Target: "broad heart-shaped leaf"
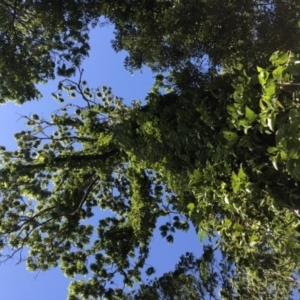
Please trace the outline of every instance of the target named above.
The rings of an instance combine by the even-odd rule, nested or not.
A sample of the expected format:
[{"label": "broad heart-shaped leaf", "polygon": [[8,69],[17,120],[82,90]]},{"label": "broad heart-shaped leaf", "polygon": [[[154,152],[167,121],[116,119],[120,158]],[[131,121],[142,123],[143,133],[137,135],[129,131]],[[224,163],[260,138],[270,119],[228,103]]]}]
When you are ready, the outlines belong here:
[{"label": "broad heart-shaped leaf", "polygon": [[273,53],[270,58],[271,63],[275,66],[278,66],[287,63],[287,62],[289,58],[289,52],[281,52],[277,51]]},{"label": "broad heart-shaped leaf", "polygon": [[269,76],[269,72],[263,70],[263,71],[260,72],[258,76],[259,83],[262,85],[265,85]]},{"label": "broad heart-shaped leaf", "polygon": [[272,74],[275,79],[277,80],[281,80],[284,76],[286,72],[286,67],[284,66],[279,66],[274,70],[273,70]]},{"label": "broad heart-shaped leaf", "polygon": [[263,98],[266,100],[270,100],[274,95],[276,92],[277,87],[274,81],[269,81],[269,80],[265,83],[267,84],[263,87],[264,93]]},{"label": "broad heart-shaped leaf", "polygon": [[250,120],[250,121],[254,121],[257,117],[256,113],[247,106],[246,105],[245,112],[246,118]]}]

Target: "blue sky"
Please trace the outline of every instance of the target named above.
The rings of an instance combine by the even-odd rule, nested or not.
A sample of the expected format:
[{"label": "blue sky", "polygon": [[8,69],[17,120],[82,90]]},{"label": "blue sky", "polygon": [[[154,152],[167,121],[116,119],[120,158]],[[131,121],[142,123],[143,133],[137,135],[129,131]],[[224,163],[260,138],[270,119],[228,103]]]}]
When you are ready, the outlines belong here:
[{"label": "blue sky", "polygon": [[[132,75],[124,69],[123,62],[126,53],[115,54],[110,45],[110,41],[113,37],[111,26],[104,28],[99,28],[91,30],[90,41],[91,48],[90,57],[83,62],[84,78],[88,83],[90,87],[96,88],[103,85],[111,87],[114,95],[124,98],[125,102],[129,104],[133,100],[143,100],[153,83],[153,75],[147,68],[140,72],[136,72]],[[48,271],[44,273],[40,272],[32,273],[26,270],[25,262],[16,266],[17,259],[6,262],[0,268],[0,280],[1,284],[0,297],[1,300],[46,300],[51,299],[62,300],[66,299],[67,293],[67,288],[70,280],[64,277],[59,268]],[[27,115],[31,113],[41,114],[45,117],[47,117],[61,106],[51,97],[51,93],[57,91],[57,81],[53,81],[39,87],[43,94],[43,98],[38,101],[32,101],[20,106],[10,103],[4,105],[0,107],[0,125],[2,129],[0,137],[0,145],[4,145],[8,150],[12,150],[16,148],[13,134],[24,129],[25,119],[20,119],[20,115]],[[199,255],[202,249],[199,239],[196,235],[193,230],[186,233],[179,233],[175,235],[175,242],[169,245],[162,239],[157,230],[151,245],[151,254],[148,263],[153,265],[157,270],[157,276],[172,269],[181,255],[188,251]]]}]

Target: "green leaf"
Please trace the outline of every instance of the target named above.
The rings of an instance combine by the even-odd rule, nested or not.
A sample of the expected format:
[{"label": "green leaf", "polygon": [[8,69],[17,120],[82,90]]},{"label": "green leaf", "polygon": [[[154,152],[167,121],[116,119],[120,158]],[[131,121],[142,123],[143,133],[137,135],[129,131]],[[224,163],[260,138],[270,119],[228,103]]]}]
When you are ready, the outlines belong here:
[{"label": "green leaf", "polygon": [[257,69],[258,73],[260,73],[264,71],[264,69],[258,66],[257,65]]},{"label": "green leaf", "polygon": [[230,219],[226,219],[224,223],[225,226],[229,228],[232,224],[232,221]]},{"label": "green leaf", "polygon": [[278,100],[276,102],[277,106],[281,108],[281,109],[285,109],[284,105]]},{"label": "green leaf", "polygon": [[259,237],[256,235],[252,235],[250,238],[250,240],[251,242],[259,240]]},{"label": "green leaf", "polygon": [[277,171],[278,169],[278,164],[277,159],[275,156],[273,159],[272,157],[272,162],[273,166]]},{"label": "green leaf", "polygon": [[276,90],[277,86],[273,83],[271,84],[267,84],[264,88],[264,92],[266,95],[269,100],[276,92]]},{"label": "green leaf", "polygon": [[237,92],[238,93],[242,93],[244,90],[244,86],[241,84],[236,85],[232,84],[231,84],[232,86],[235,90],[234,96],[238,96]]},{"label": "green leaf", "polygon": [[281,65],[287,63],[287,62],[289,59],[289,52],[281,52],[277,51],[273,53],[270,58],[271,63],[276,66]]},{"label": "green leaf", "polygon": [[245,69],[244,68],[242,72],[243,74],[246,78],[249,78]]},{"label": "green leaf", "polygon": [[[203,242],[207,235],[205,231],[201,230],[200,230],[198,234],[198,235],[200,239],[201,243]],[[199,227],[201,228],[201,224]]]},{"label": "green leaf", "polygon": [[252,241],[249,243],[250,247],[254,247],[258,242],[256,241]]},{"label": "green leaf", "polygon": [[264,105],[264,102],[261,98],[259,101],[259,106],[263,112],[264,111],[267,110],[268,107]]},{"label": "green leaf", "polygon": [[226,139],[229,141],[233,142],[237,141],[238,137],[238,136],[235,132],[229,131],[223,131],[223,135],[225,138]]},{"label": "green leaf", "polygon": [[241,165],[238,173],[238,178],[242,180],[245,180],[247,177],[242,167]]},{"label": "green leaf", "polygon": [[289,173],[292,174],[294,170],[296,164],[295,163],[295,159],[289,159],[288,161],[287,159],[286,167]]},{"label": "green leaf", "polygon": [[300,119],[300,117],[299,119],[300,115],[298,109],[291,109],[289,113],[289,118],[290,122],[296,124],[297,128],[298,127]]},{"label": "green leaf", "polygon": [[243,65],[240,63],[235,63],[234,65],[234,69],[235,69],[239,71],[241,71],[243,69]]},{"label": "green leaf", "polygon": [[243,83],[247,80],[242,76],[238,76],[238,81],[241,83]]},{"label": "green leaf", "polygon": [[241,182],[239,177],[233,170],[231,178],[231,182],[234,194],[235,193],[237,193],[240,189]]},{"label": "green leaf", "polygon": [[277,131],[275,137],[276,145],[279,146],[279,145],[283,146],[285,145],[287,136],[286,136],[285,132],[282,128],[278,130]]},{"label": "green leaf", "polygon": [[247,106],[246,105],[245,112],[246,118],[250,120],[250,121],[254,121],[257,117],[256,113]]},{"label": "green leaf", "polygon": [[242,232],[244,229],[245,228],[241,225],[237,223],[236,222],[233,226],[233,229],[237,232]]},{"label": "green leaf", "polygon": [[194,170],[194,172],[192,176],[193,176],[194,180],[199,181],[201,180],[201,172],[198,170]]},{"label": "green leaf", "polygon": [[226,107],[228,112],[233,115],[236,113],[236,110],[234,106],[232,105],[227,105],[227,107]]},{"label": "green leaf", "polygon": [[234,100],[238,103],[243,103],[243,98],[241,97],[241,93],[243,88],[241,86],[237,86],[239,87],[239,90],[235,90],[237,91],[233,94]]},{"label": "green leaf", "polygon": [[300,180],[300,165],[298,160],[298,165],[296,162],[295,167],[292,173],[293,177],[294,177],[298,180]]},{"label": "green leaf", "polygon": [[259,73],[258,78],[259,82],[261,85],[265,85],[269,76],[269,72],[265,71],[263,71]]},{"label": "green leaf", "polygon": [[273,70],[272,74],[275,79],[278,80],[282,80],[282,79],[284,76],[286,72],[286,67],[284,66],[279,66],[274,70]]},{"label": "green leaf", "polygon": [[[240,237],[241,236],[241,232],[237,231],[235,231],[234,233],[233,231],[233,236],[236,237]],[[236,247],[238,245],[237,243]]]},{"label": "green leaf", "polygon": [[226,204],[230,204],[229,203],[228,195],[225,195],[224,200]]},{"label": "green leaf", "polygon": [[300,146],[299,142],[292,139],[292,140],[287,141],[287,154],[288,158],[292,158],[296,155],[297,155],[300,149]]},{"label": "green leaf", "polygon": [[273,154],[278,152],[278,149],[275,147],[270,147],[267,149],[268,153]]},{"label": "green leaf", "polygon": [[267,120],[267,126],[268,126],[270,130],[274,131],[275,125],[276,115],[275,113],[271,113]]},{"label": "green leaf", "polygon": [[195,185],[199,184],[199,183],[201,180],[201,173],[200,171],[196,169],[191,176],[191,179],[189,183],[191,186],[195,186]]},{"label": "green leaf", "polygon": [[195,204],[193,203],[189,203],[187,206],[187,207],[189,211],[193,211],[195,207]]}]

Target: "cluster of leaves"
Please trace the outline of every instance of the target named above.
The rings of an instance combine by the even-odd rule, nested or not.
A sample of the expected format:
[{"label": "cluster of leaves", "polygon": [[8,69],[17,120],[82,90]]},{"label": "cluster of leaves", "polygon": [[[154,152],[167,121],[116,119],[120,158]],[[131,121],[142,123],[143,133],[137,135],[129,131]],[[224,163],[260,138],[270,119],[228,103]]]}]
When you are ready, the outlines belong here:
[{"label": "cluster of leaves", "polygon": [[[173,73],[168,81],[176,80],[176,85],[162,81],[160,76],[157,83],[160,88],[167,87],[171,92],[162,95],[153,91],[148,97],[148,108],[157,119],[153,124],[159,138],[157,148],[161,142],[168,153],[162,161],[165,165],[163,173],[165,180],[178,196],[177,209],[187,214],[198,229],[201,237],[217,235],[219,247],[230,262],[232,258],[235,262],[236,273],[233,279],[236,288],[242,295],[247,287],[251,292],[252,299],[259,298],[264,290],[268,297],[281,299],[290,294],[290,289],[297,285],[297,281],[290,277],[297,267],[299,247],[299,220],[289,212],[297,212],[299,208],[295,200],[299,192],[298,179],[283,171],[278,174],[272,163],[273,156],[268,149],[275,146],[277,133],[261,130],[254,124],[259,111],[259,97],[265,97],[265,88],[257,84],[253,87],[253,78],[249,77],[246,83],[251,86],[246,90],[252,98],[245,98],[246,94],[239,95],[242,84],[236,86],[235,93],[226,79],[226,74],[214,77],[209,86],[201,87],[201,77],[196,81],[200,82],[200,87],[191,84],[180,86],[179,74]],[[268,290],[268,281],[277,286],[273,291]],[[241,282],[246,279],[248,286],[241,288]],[[241,80],[240,71],[237,71],[236,80]],[[181,174],[177,179],[173,174]],[[152,159],[148,153],[148,162]],[[256,292],[250,287],[256,286]],[[285,96],[291,98],[291,93]],[[192,78],[187,81],[193,83]],[[282,208],[288,207],[289,211]]]},{"label": "cluster of leaves", "polygon": [[[299,287],[296,275],[299,262],[299,185],[300,175],[299,110],[300,55],[292,52],[298,45],[297,9],[299,1],[232,1],[228,4],[221,0],[199,1],[96,1],[92,9],[86,1],[61,1],[59,6],[50,1],[37,1],[29,5],[27,1],[7,1],[0,4],[0,11],[9,16],[1,22],[1,101],[14,100],[20,103],[39,95],[33,84],[53,77],[58,56],[58,75],[71,76],[88,50],[87,25],[102,15],[115,25],[115,38],[113,45],[116,51],[127,50],[129,55],[125,63],[129,69],[141,68],[144,63],[154,70],[172,70],[167,76],[157,75],[155,84],[147,96],[145,106],[136,101],[127,107],[107,86],[93,91],[81,77],[78,83],[68,80],[62,81],[53,97],[60,102],[64,102],[63,90],[72,98],[81,97],[84,106],[70,102],[47,120],[35,114],[26,118],[30,130],[16,134],[18,150],[13,152],[1,147],[0,190],[0,244],[6,249],[1,257],[5,260],[19,253],[23,260],[22,249],[29,246],[29,255],[25,256],[29,270],[46,270],[59,264],[66,276],[90,275],[87,281],[74,281],[70,287],[69,299],[95,299],[102,296],[111,299],[153,299],[182,297],[194,299],[208,295],[217,299],[216,291],[220,289],[223,298],[280,299],[291,297],[291,290]],[[141,282],[141,273],[149,254],[149,244],[159,216],[167,216],[170,220],[160,227],[161,235],[172,243],[175,230],[188,230],[190,220],[203,240],[205,236],[216,239],[216,249],[206,248],[200,261],[187,254],[173,272],[140,286],[138,291],[125,295],[122,286],[113,287],[119,274],[125,287]],[[213,271],[215,249],[222,253],[221,271]],[[280,49],[269,58],[271,65],[263,68],[271,49]],[[95,228],[89,224],[91,217],[99,217],[99,226]],[[99,208],[109,211],[108,216],[98,215]],[[150,275],[155,269],[151,267],[145,272]],[[22,64],[23,68],[13,68],[16,63]],[[203,69],[206,57],[209,69]],[[291,33],[288,40],[285,32]]]},{"label": "cluster of leaves", "polygon": [[[183,68],[191,62],[200,70],[209,66],[211,70],[226,66],[229,70],[237,60],[248,68],[262,64],[273,49],[284,50],[297,50],[299,30],[297,26],[299,5],[297,1],[271,0],[254,0],[243,2],[235,0],[228,3],[221,0],[198,1],[162,0],[122,1],[118,0],[70,1],[43,0],[31,1],[5,0],[0,2],[0,12],[4,17],[0,23],[0,44],[1,102],[12,101],[21,103],[41,96],[34,84],[46,82],[55,75],[72,76],[84,57],[88,56],[88,29],[102,23],[104,19],[115,27],[115,37],[111,45],[117,51],[125,50],[129,52],[124,64],[129,70],[139,69],[145,64],[155,71]],[[286,39],[286,32],[290,34]]]},{"label": "cluster of leaves", "polygon": [[[268,152],[275,140],[275,133],[263,130],[262,122],[258,122],[259,111],[250,103],[256,103],[257,95],[264,97],[265,87],[261,93],[258,85],[248,89],[252,99],[239,95],[242,83],[234,90],[226,74],[205,78],[191,67],[183,71],[173,72],[167,77],[160,75],[156,77],[156,83],[147,97],[145,106],[136,101],[128,107],[106,87],[95,90],[88,87],[86,82],[80,79],[79,84],[67,79],[59,84],[59,91],[52,96],[60,102],[64,101],[63,90],[72,98],[80,96],[85,103],[85,107],[69,102],[48,121],[34,114],[26,119],[30,130],[16,134],[19,150],[12,152],[1,149],[1,213],[0,230],[2,245],[12,249],[3,260],[19,253],[22,260],[22,250],[26,245],[31,249],[26,259],[29,270],[46,269],[59,264],[65,275],[72,277],[78,274],[89,274],[91,279],[84,281],[74,281],[70,287],[69,299],[107,297],[125,297],[122,287],[111,289],[117,274],[122,275],[124,286],[133,286],[135,282],[141,282],[141,272],[149,254],[149,244],[159,216],[170,216],[168,222],[160,227],[162,236],[169,242],[173,242],[173,233],[176,229],[188,230],[188,219],[194,224],[202,239],[206,236],[215,238],[218,250],[223,254],[223,262],[233,267],[235,272],[228,274],[232,283],[230,297],[248,294],[254,299],[260,297],[284,299],[297,284],[292,275],[299,261],[299,222],[291,212],[297,208],[288,205],[284,198],[297,190],[297,179],[286,172],[277,172],[272,163],[273,153]],[[98,227],[93,229],[88,220],[94,216],[100,218]],[[111,212],[107,217],[97,216],[98,207]],[[196,282],[186,275],[187,284]],[[151,274],[154,270],[150,267],[146,273]],[[244,118],[250,127],[245,128]],[[234,109],[241,111],[234,115]],[[213,283],[216,290],[219,283]],[[242,99],[248,104],[241,104]]]},{"label": "cluster of leaves", "polygon": [[[278,173],[278,179],[282,173],[283,175],[289,174],[295,185],[288,186],[289,189],[288,196],[280,200],[288,206],[295,209],[299,209],[297,183],[300,178],[299,157],[298,153],[300,148],[299,139],[299,100],[298,96],[300,71],[298,54],[294,54],[291,52],[282,52],[276,51],[270,58],[271,65],[266,68],[257,67],[258,74],[249,79],[243,69],[244,76],[239,78],[241,82],[235,87],[234,99],[234,103],[228,107],[235,128],[241,130],[255,132],[268,135],[271,142],[267,149],[268,155]],[[253,86],[261,86],[261,93],[256,92],[259,90],[253,88]]]},{"label": "cluster of leaves", "polygon": [[[138,69],[145,65],[156,71],[181,68],[190,62],[201,69],[209,64],[213,69],[225,65],[230,68],[234,62],[239,61],[248,67],[254,67],[264,61],[274,50],[297,49],[299,30],[297,26],[299,3],[295,1],[272,0],[230,1],[230,3],[219,0],[192,1],[176,0],[165,0],[161,1],[149,0],[141,1],[124,1],[116,6],[114,2],[104,5],[102,9],[104,15],[115,27],[115,38],[112,45],[116,51],[127,50],[128,54],[124,65],[131,70]],[[288,31],[289,39],[285,38]]]},{"label": "cluster of leaves", "polygon": [[[162,183],[159,175],[147,168],[143,168],[132,157],[131,150],[122,145],[130,140],[132,132],[128,132],[129,124],[129,112],[140,106],[135,104],[133,109],[124,105],[120,98],[113,96],[110,88],[105,87],[95,90],[88,88],[85,81],[77,83],[67,80],[59,84],[59,91],[52,96],[62,102],[62,91],[68,92],[71,97],[79,93],[87,105],[83,107],[70,103],[64,106],[59,113],[51,116],[51,120],[46,120],[35,114],[26,118],[30,130],[21,132],[15,135],[19,150],[11,152],[1,148],[1,214],[0,229],[1,245],[12,249],[1,256],[3,260],[19,254],[20,261],[24,259],[22,252],[26,245],[30,249],[26,261],[29,270],[46,270],[59,264],[66,276],[73,277],[79,274],[93,274],[89,281],[72,283],[69,297],[74,300],[76,294],[85,298],[111,294],[111,288],[116,274],[122,275],[125,286],[131,286],[136,282],[141,281],[140,272],[144,265],[149,253],[149,245],[158,216],[169,215],[176,197]],[[174,228],[188,230],[186,218],[178,213]],[[100,214],[99,227],[93,228],[87,220]],[[99,208],[110,212],[106,218],[98,212]],[[119,295],[123,288],[118,288],[113,292]],[[166,239],[171,243],[173,239],[169,234]],[[168,191],[169,195],[166,204],[164,198]],[[118,136],[123,137],[119,142]]]},{"label": "cluster of leaves", "polygon": [[26,101],[42,97],[34,84],[43,83],[54,78],[55,73],[62,76],[69,76],[73,75],[80,64],[83,58],[87,56],[89,48],[88,41],[88,25],[95,25],[98,20],[98,16],[88,1],[46,1],[42,0],[36,1],[21,1],[5,0],[0,2],[0,13],[2,17],[0,23],[0,67],[1,81],[0,92],[1,98],[0,102],[13,101],[20,104]]},{"label": "cluster of leaves", "polygon": [[147,300],[156,299],[162,299],[167,300],[184,298],[194,300],[210,298],[211,299],[219,299],[218,293],[225,299],[233,299],[234,295],[234,290],[230,282],[230,278],[234,272],[231,264],[218,263],[213,249],[211,246],[205,246],[204,251],[200,259],[196,259],[192,253],[187,253],[183,256],[180,257],[180,261],[175,267],[174,271],[163,274],[160,278],[156,278],[147,283],[142,285],[139,290],[129,293],[125,299],[132,300],[136,300],[143,299]]}]

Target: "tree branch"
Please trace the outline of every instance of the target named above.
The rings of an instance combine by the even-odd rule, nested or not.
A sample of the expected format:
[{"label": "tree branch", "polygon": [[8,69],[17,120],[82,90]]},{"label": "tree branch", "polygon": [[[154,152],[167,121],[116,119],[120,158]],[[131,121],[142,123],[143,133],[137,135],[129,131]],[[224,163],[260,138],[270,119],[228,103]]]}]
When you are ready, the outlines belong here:
[{"label": "tree branch", "polygon": [[77,209],[72,213],[70,214],[73,215],[80,212],[80,210],[85,202],[86,202],[87,198],[91,191],[93,187],[100,178],[98,177],[100,176],[95,176],[97,177],[93,180],[92,180],[87,189],[87,190],[84,195]]}]

